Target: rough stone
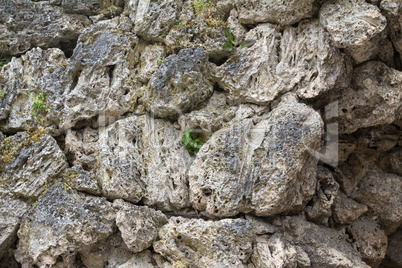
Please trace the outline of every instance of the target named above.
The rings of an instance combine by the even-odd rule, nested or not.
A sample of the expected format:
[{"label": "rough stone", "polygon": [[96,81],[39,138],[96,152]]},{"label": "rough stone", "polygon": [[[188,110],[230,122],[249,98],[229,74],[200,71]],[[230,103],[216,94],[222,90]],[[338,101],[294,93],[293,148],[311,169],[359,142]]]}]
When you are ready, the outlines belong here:
[{"label": "rough stone", "polygon": [[140,252],[150,247],[157,237],[159,229],[167,222],[167,218],[162,212],[153,210],[152,208],[135,206],[120,199],[114,201],[114,206],[119,209],[116,216],[116,223],[121,233],[123,239],[128,248],[135,253]]},{"label": "rough stone", "polygon": [[94,170],[96,162],[95,157],[95,153],[97,152],[99,143],[98,144],[99,135],[98,130],[87,127],[82,130],[73,130],[69,129],[66,131],[65,144],[65,151],[70,163],[74,165],[81,166],[87,169]]},{"label": "rough stone", "polygon": [[3,171],[1,172],[0,187],[0,193],[8,194],[13,196],[26,198],[31,200],[37,197],[46,190],[51,183],[60,176],[67,167],[67,163],[65,155],[63,154],[54,138],[46,134],[37,133],[30,135],[24,131],[15,135],[3,139],[1,146],[1,159]]},{"label": "rough stone", "polygon": [[386,253],[386,259],[382,262],[381,266],[388,268],[401,268],[402,266],[402,257],[400,253],[402,250],[402,229],[398,229],[396,232],[389,236],[388,243],[388,247]]},{"label": "rough stone", "polygon": [[399,53],[400,60],[402,63],[402,7],[401,3],[397,0],[382,0],[380,4],[380,9],[382,10],[388,21],[389,29],[391,33],[391,39],[393,44],[395,48]]},{"label": "rough stone", "polygon": [[2,195],[0,201],[0,259],[5,255],[15,242],[17,238],[17,233],[21,219],[26,212],[29,208],[29,205],[22,201],[18,199],[7,196]]},{"label": "rough stone", "polygon": [[233,216],[240,212],[246,213],[253,211],[258,215],[265,216],[302,208],[314,193],[316,161],[308,152],[317,149],[323,132],[321,119],[317,113],[305,105],[296,103],[282,104],[268,114],[266,119],[254,126],[250,119],[236,123],[229,127],[217,131],[200,150],[189,170],[190,196],[194,208],[216,216]]},{"label": "rough stone", "polygon": [[100,195],[101,193],[99,186],[94,173],[85,170],[80,166],[73,166],[73,167],[66,170],[63,177],[65,185],[72,188],[77,190],[78,191],[85,192],[89,194],[96,195]]},{"label": "rough stone", "polygon": [[246,214],[245,219],[249,221],[252,226],[254,233],[257,235],[272,234],[276,232],[276,227],[266,221],[265,222],[263,218],[256,217],[250,214]]},{"label": "rough stone", "polygon": [[311,263],[311,267],[347,267],[354,268],[359,267],[369,268],[369,266],[362,261],[359,252],[352,247],[346,240],[345,236],[335,230],[306,221],[300,216],[293,217],[288,217],[281,219],[281,224],[284,231],[284,238],[291,243],[299,245],[307,254]]},{"label": "rough stone", "polygon": [[377,172],[373,171],[374,172],[368,172],[365,176],[359,183],[357,188],[353,193],[351,197],[361,203],[366,204],[375,216],[376,216],[381,227],[387,234],[394,232],[402,223],[402,177],[393,174]]},{"label": "rough stone", "polygon": [[380,167],[381,167],[383,171],[396,174],[400,176],[402,176],[402,149],[401,147],[397,147],[381,158],[380,163]]},{"label": "rough stone", "polygon": [[354,222],[361,216],[369,210],[366,205],[361,204],[346,196],[343,192],[339,192],[337,197],[335,199],[332,210],[333,212],[333,217],[336,222],[342,224],[350,224]]},{"label": "rough stone", "polygon": [[360,128],[375,126],[382,124],[390,124],[398,118],[402,102],[402,72],[396,70],[388,67],[384,64],[380,62],[369,62],[354,70],[353,76],[352,89],[346,90],[339,100],[339,117],[340,133],[351,133]]},{"label": "rough stone", "polygon": [[96,171],[101,184],[103,195],[113,199],[119,198],[136,203],[142,200],[146,205],[167,211],[189,207],[186,171],[189,165],[190,157],[182,144],[180,133],[170,122],[145,116],[139,117],[131,117],[120,120],[100,132],[99,139],[99,149],[98,166]]},{"label": "rough stone", "polygon": [[186,49],[182,50],[176,55],[169,56],[156,73],[152,75],[149,85],[141,96],[140,102],[144,104],[147,109],[155,114],[156,117],[169,118],[174,118],[194,108],[199,104],[209,98],[213,92],[213,87],[210,73],[211,69],[208,60],[208,54],[200,47],[195,49]]},{"label": "rough stone", "polygon": [[285,27],[282,34],[274,25],[268,23],[259,25],[247,33],[246,39],[253,39],[257,41],[253,46],[240,48],[222,65],[217,68],[216,78],[221,88],[229,92],[233,101],[248,102],[259,104],[268,104],[280,95],[289,91],[295,91],[302,98],[311,99],[330,91],[330,89],[347,87],[350,81],[348,73],[352,70],[349,61],[336,49],[330,45],[327,34],[317,21],[304,21],[297,27]]},{"label": "rough stone", "polygon": [[48,192],[39,198],[39,202],[30,213],[25,216],[18,232],[19,241],[15,256],[18,262],[22,263],[22,267],[30,267],[34,264],[38,265],[42,267],[55,264],[60,255],[66,263],[79,250],[84,247],[91,247],[103,241],[113,233],[113,226],[115,218],[115,212],[112,207],[112,205],[103,198],[83,196],[73,191],[67,192],[61,185],[50,188]]},{"label": "rough stone", "polygon": [[347,231],[351,237],[353,242],[353,246],[359,251],[363,261],[372,267],[378,267],[381,262],[384,258],[386,253],[388,241],[384,231],[374,222],[368,221],[358,221],[347,227]]},{"label": "rough stone", "polygon": [[0,19],[0,43],[7,45],[6,53],[13,55],[18,55],[23,53],[34,47],[48,48],[51,47],[58,47],[72,51],[70,44],[75,42],[84,29],[92,23],[86,16],[77,14],[65,14],[60,7],[48,5],[48,1],[41,1],[37,2],[31,1],[7,1],[1,0],[0,11],[2,15]]},{"label": "rough stone", "polygon": [[280,2],[273,0],[263,0],[259,1],[247,0],[236,0],[235,5],[239,14],[239,19],[242,24],[254,24],[264,22],[268,22],[282,25],[292,25],[304,18],[308,18],[312,17],[314,0],[309,0],[303,1],[293,0]]},{"label": "rough stone", "polygon": [[160,239],[153,244],[154,250],[169,260],[174,267],[185,267],[189,266],[198,267],[244,267],[248,260],[252,252],[252,243],[254,236],[251,225],[248,221],[240,219],[225,219],[218,221],[206,221],[199,219],[187,219],[180,217],[172,217],[167,224],[160,229],[159,234]]},{"label": "rough stone", "polygon": [[311,267],[310,260],[308,256],[300,247],[298,248],[285,240],[278,234],[274,234],[274,235],[268,238],[263,236],[256,239],[256,244],[253,249],[253,253],[251,257],[251,262],[252,264],[248,267],[270,267],[274,268],[289,267]]},{"label": "rough stone", "polygon": [[320,224],[328,226],[328,219],[332,216],[332,212],[331,208],[334,203],[334,201],[338,195],[339,185],[335,180],[331,172],[326,168],[322,166],[318,166],[317,175],[317,180],[316,193],[313,197],[313,199],[309,202],[313,205],[306,207],[306,218],[311,221]]},{"label": "rough stone", "polygon": [[345,48],[352,56],[356,63],[361,63],[374,57],[383,48],[378,45],[381,38],[381,34],[385,29],[387,22],[386,18],[382,15],[377,7],[362,0],[344,0],[336,1],[332,0],[324,3],[320,10],[320,21],[325,28],[329,33],[336,46],[340,48]]}]

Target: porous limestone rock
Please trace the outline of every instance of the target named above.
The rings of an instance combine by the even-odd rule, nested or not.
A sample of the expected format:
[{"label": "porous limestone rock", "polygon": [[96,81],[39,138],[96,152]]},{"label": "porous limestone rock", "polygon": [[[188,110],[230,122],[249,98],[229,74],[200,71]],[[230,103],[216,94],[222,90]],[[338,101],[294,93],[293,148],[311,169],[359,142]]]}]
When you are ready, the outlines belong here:
[{"label": "porous limestone rock", "polygon": [[262,0],[258,1],[248,0],[235,0],[235,6],[239,14],[239,19],[242,24],[254,24],[264,22],[268,22],[282,25],[292,25],[304,18],[309,18],[313,16],[313,10],[314,0],[304,0],[306,1],[292,0],[279,2],[275,0]]},{"label": "porous limestone rock", "polygon": [[386,154],[381,158],[380,163],[381,168],[386,172],[397,174],[397,175],[402,176],[402,149],[401,147],[397,147],[391,151],[387,154]]},{"label": "porous limestone rock", "polygon": [[331,208],[335,200],[338,195],[339,185],[335,180],[331,172],[326,168],[322,166],[318,166],[317,173],[317,180],[316,193],[310,202],[312,204],[306,207],[306,218],[311,221],[316,223],[328,226],[328,219],[332,216],[332,212]]},{"label": "porous limestone rock", "polygon": [[73,166],[72,168],[68,168],[63,175],[63,183],[65,183],[65,186],[70,187],[79,191],[94,195],[100,195],[101,193],[100,188],[93,172],[86,171],[80,166]]},{"label": "porous limestone rock", "polygon": [[0,202],[0,260],[11,249],[17,238],[17,233],[21,219],[26,212],[29,208],[29,205],[21,200],[5,195],[1,195]]},{"label": "porous limestone rock", "polygon": [[353,242],[353,246],[358,250],[362,258],[362,260],[372,267],[378,267],[381,262],[384,258],[386,253],[388,241],[385,233],[375,222],[367,221],[358,221],[347,227],[347,231],[351,238]]},{"label": "porous limestone rock", "polygon": [[324,3],[320,10],[320,21],[328,32],[337,47],[346,49],[352,56],[356,63],[361,63],[374,57],[383,47],[379,46],[379,42],[382,38],[381,34],[387,26],[387,19],[382,15],[377,7],[362,0],[342,0],[338,1],[332,0]]},{"label": "porous limestone rock", "polygon": [[152,75],[149,85],[141,96],[140,102],[157,117],[168,118],[174,118],[194,108],[199,104],[209,98],[213,92],[213,86],[210,73],[211,69],[208,60],[208,55],[202,48],[196,48],[192,49],[183,49],[176,55],[169,56],[156,73]]},{"label": "porous limestone rock", "polygon": [[99,151],[97,174],[100,181],[103,195],[109,198],[116,199],[120,198],[136,203],[142,200],[146,205],[163,210],[174,210],[189,207],[186,171],[191,160],[181,141],[180,132],[174,128],[170,122],[145,116],[125,118],[99,132]]},{"label": "porous limestone rock", "polygon": [[314,98],[335,88],[343,88],[349,85],[349,73],[351,69],[350,62],[335,48],[330,45],[328,35],[317,21],[304,21],[297,27],[285,27],[282,34],[274,25],[266,23],[259,25],[247,33],[246,39],[253,39],[257,41],[253,46],[240,48],[222,65],[217,68],[216,78],[221,88],[230,93],[231,100],[243,102],[250,102],[258,104],[268,104],[280,95],[290,91],[295,91],[302,98]]},{"label": "porous limestone rock", "polygon": [[402,250],[402,229],[399,228],[396,232],[389,236],[388,241],[388,246],[386,254],[386,258],[382,263],[383,266],[387,268],[401,268],[402,266],[402,256],[400,253]]},{"label": "porous limestone rock", "polygon": [[339,133],[351,133],[360,128],[375,126],[383,124],[390,124],[398,118],[402,103],[402,72],[396,70],[388,67],[384,63],[378,62],[369,62],[354,70],[353,76],[352,88],[345,91],[339,100]]},{"label": "porous limestone rock", "polygon": [[248,221],[241,219],[225,219],[217,221],[206,221],[199,219],[188,219],[180,217],[172,217],[167,224],[160,229],[159,234],[160,240],[156,241],[153,245],[155,251],[168,259],[171,264],[176,267],[244,267],[248,260],[252,252],[252,243],[254,239],[254,234]]},{"label": "porous limestone rock", "polygon": [[140,252],[150,247],[157,238],[159,229],[165,224],[167,223],[167,217],[162,212],[153,210],[153,209],[146,207],[142,207],[136,206],[119,199],[113,202],[113,204],[118,211],[116,215],[116,223],[121,233],[121,235],[125,243],[130,250],[135,253]]},{"label": "porous limestone rock", "polygon": [[251,265],[249,265],[250,268],[269,267],[273,268],[292,267],[297,267],[304,268],[311,267],[310,260],[308,256],[301,247],[297,247],[284,240],[279,234],[275,234],[270,237],[263,236],[257,237],[256,241],[251,258]]},{"label": "porous limestone rock", "polygon": [[69,129],[66,131],[65,142],[65,149],[66,155],[70,163],[74,165],[81,166],[85,169],[94,171],[95,166],[96,162],[95,158],[95,154],[98,150],[99,129],[86,128],[79,130],[73,130]]},{"label": "porous limestone rock", "polygon": [[34,47],[48,48],[51,47],[57,47],[69,50],[70,53],[74,47],[71,47],[85,28],[89,26],[91,22],[85,15],[75,14],[65,14],[60,7],[49,5],[48,1],[14,1],[2,0],[0,7],[0,14],[3,14],[0,18],[0,44],[5,44],[7,53],[13,55],[18,55],[23,53]]},{"label": "porous limestone rock", "polygon": [[65,156],[60,149],[55,139],[46,134],[42,134],[38,132],[31,134],[24,132],[17,133],[16,135],[2,139],[1,151],[2,172],[0,174],[0,193],[8,194],[13,196],[26,198],[31,200],[37,197],[46,190],[51,183],[60,176],[67,167],[67,162]]},{"label": "porous limestone rock", "polygon": [[163,36],[168,33],[170,29],[175,23],[181,8],[183,4],[183,0],[159,0],[155,1],[129,0],[126,2],[124,14],[128,15],[134,24],[133,32],[144,40],[151,41],[163,41]]},{"label": "porous limestone rock", "polygon": [[113,228],[115,217],[115,212],[111,203],[107,202],[105,198],[91,197],[76,193],[75,191],[66,191],[61,184],[50,188],[44,195],[40,197],[37,205],[25,216],[18,232],[19,240],[15,256],[18,262],[22,263],[22,267],[30,267],[34,264],[41,267],[50,266],[56,263],[60,256],[66,265],[78,251],[86,247],[93,247],[107,238],[113,233]]},{"label": "porous limestone rock", "polygon": [[338,223],[343,224],[350,224],[354,222],[361,216],[369,210],[366,205],[358,203],[352,199],[347,197],[347,195],[340,191],[335,199],[332,210],[333,215],[333,219]]},{"label": "porous limestone rock", "polygon": [[392,174],[373,171],[367,173],[359,183],[357,188],[353,193],[351,197],[361,203],[366,204],[375,216],[376,216],[381,227],[387,234],[394,232],[402,223],[402,177]]},{"label": "porous limestone rock", "polygon": [[268,114],[264,120],[254,125],[251,119],[246,119],[215,132],[199,151],[189,170],[190,196],[194,208],[216,216],[233,216],[240,212],[254,212],[258,215],[265,216],[280,213],[285,211],[300,210],[313,195],[316,180],[315,175],[317,160],[313,158],[310,152],[318,148],[323,132],[323,124],[319,114],[305,105],[292,102],[282,104]]},{"label": "porous limestone rock", "polygon": [[[119,268],[153,268],[155,267],[166,268],[170,267],[166,261],[160,261],[161,257],[157,254],[153,254],[150,250],[145,250],[140,253],[134,254],[132,258],[131,258],[126,262],[120,265],[114,267]],[[159,256],[160,258],[157,257]]]},{"label": "porous limestone rock", "polygon": [[392,42],[395,48],[399,53],[400,59],[402,63],[402,5],[399,0],[382,0],[380,4],[380,8],[383,12],[383,13],[387,18],[388,23]]},{"label": "porous limestone rock", "polygon": [[346,241],[346,237],[337,230],[314,224],[305,220],[300,216],[295,216],[293,217],[286,217],[281,219],[279,224],[281,225],[284,232],[283,236],[289,243],[299,245],[307,254],[311,263],[311,267],[323,267],[334,268],[339,267],[358,268],[369,268],[369,266],[362,261],[359,252],[355,249]]}]

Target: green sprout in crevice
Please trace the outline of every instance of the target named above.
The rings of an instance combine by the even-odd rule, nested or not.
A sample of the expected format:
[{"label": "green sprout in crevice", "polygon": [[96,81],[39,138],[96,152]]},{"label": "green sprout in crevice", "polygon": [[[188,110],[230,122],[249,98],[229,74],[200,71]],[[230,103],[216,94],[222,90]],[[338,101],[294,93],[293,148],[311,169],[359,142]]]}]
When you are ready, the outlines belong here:
[{"label": "green sprout in crevice", "polygon": [[233,35],[227,30],[225,29],[224,31],[229,40],[230,41],[224,44],[224,49],[231,52],[231,51],[235,51],[238,47],[249,47],[253,45],[256,41],[257,40],[249,39],[239,43],[235,42],[234,39]]},{"label": "green sprout in crevice", "polygon": [[191,129],[187,129],[189,130],[184,131],[182,141],[184,144],[187,151],[192,154],[196,155],[204,143],[201,138],[201,137],[198,133],[198,131]]},{"label": "green sprout in crevice", "polygon": [[49,110],[47,106],[46,96],[43,92],[39,92],[34,98],[31,93],[24,93],[25,95],[34,100],[32,107],[31,115],[32,115],[39,125],[43,124],[47,114]]}]

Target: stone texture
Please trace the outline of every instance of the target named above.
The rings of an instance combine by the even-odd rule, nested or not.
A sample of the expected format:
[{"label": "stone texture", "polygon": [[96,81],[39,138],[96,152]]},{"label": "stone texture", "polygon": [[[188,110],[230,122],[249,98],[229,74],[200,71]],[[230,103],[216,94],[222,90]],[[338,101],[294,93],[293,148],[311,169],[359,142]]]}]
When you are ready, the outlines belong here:
[{"label": "stone texture", "polygon": [[68,48],[74,42],[82,32],[84,28],[89,26],[91,22],[86,16],[77,14],[67,14],[63,13],[61,8],[49,5],[46,0],[37,2],[31,1],[2,1],[2,5],[0,5],[0,12],[2,15],[0,19],[0,43],[7,45],[7,53],[14,55],[18,55],[23,53],[34,47],[40,47],[44,48],[53,47],[58,47],[67,48],[72,52],[72,48]]},{"label": "stone texture", "polygon": [[310,202],[312,205],[306,207],[306,218],[311,221],[316,223],[328,226],[328,219],[332,216],[332,212],[331,208],[335,200],[338,195],[339,185],[335,180],[331,172],[326,168],[322,166],[318,166],[317,173],[317,180],[316,193]]},{"label": "stone texture", "polygon": [[402,250],[402,230],[398,229],[396,232],[389,236],[388,243],[388,247],[386,253],[386,258],[382,263],[383,267],[392,268],[390,267],[397,268],[401,268],[402,266],[402,257],[400,253]]},{"label": "stone texture", "polygon": [[340,133],[351,133],[360,128],[392,123],[399,117],[399,112],[401,108],[402,98],[402,72],[396,70],[388,67],[384,64],[380,62],[369,62],[354,70],[353,76],[352,89],[346,90],[339,100],[339,117]]},{"label": "stone texture", "polygon": [[401,3],[397,0],[382,0],[380,4],[380,8],[383,12],[383,13],[387,18],[388,23],[391,34],[391,39],[393,44],[395,48],[399,53],[400,60],[402,63],[402,7]]},{"label": "stone texture", "polygon": [[65,156],[60,149],[56,141],[49,135],[38,132],[31,135],[25,132],[21,132],[17,134],[3,139],[1,146],[1,159],[3,171],[1,172],[0,185],[0,193],[8,194],[13,196],[26,198],[32,200],[36,198],[44,192],[52,182],[60,176],[67,167],[67,162]]},{"label": "stone texture", "polygon": [[309,259],[308,255],[304,252],[302,248],[294,246],[285,240],[278,234],[274,234],[274,235],[268,238],[263,236],[256,239],[256,244],[253,249],[253,253],[251,257],[251,265],[248,267],[270,267],[274,268],[289,267],[299,267],[304,268],[311,267],[310,259]]},{"label": "stone texture", "polygon": [[253,211],[258,215],[265,216],[302,208],[311,197],[314,192],[316,162],[308,151],[317,149],[322,135],[322,121],[317,113],[304,105],[296,103],[284,103],[267,115],[266,119],[254,126],[250,119],[242,121],[215,133],[201,149],[189,170],[190,192],[191,202],[196,209],[207,212],[216,216],[233,216],[240,212],[248,212]]},{"label": "stone texture", "polygon": [[94,170],[96,162],[95,158],[95,154],[98,150],[99,131],[89,127],[79,130],[73,130],[69,129],[66,131],[65,144],[65,149],[66,155],[70,163],[74,165],[81,166],[85,168],[85,169]]},{"label": "stone texture", "polygon": [[293,0],[280,2],[273,0],[264,0],[260,1],[246,0],[236,0],[235,5],[239,14],[239,19],[242,24],[254,24],[264,22],[268,22],[283,25],[291,25],[297,23],[302,19],[312,17],[313,13],[313,7],[314,1],[312,0],[303,1]]},{"label": "stone texture", "polygon": [[342,224],[350,224],[354,222],[361,216],[369,210],[366,205],[361,204],[346,196],[343,192],[339,192],[338,196],[335,199],[332,210],[333,212],[333,217],[336,222]]},{"label": "stone texture", "polygon": [[402,147],[398,147],[383,156],[380,161],[380,165],[382,169],[386,172],[397,174],[397,175],[402,176]]},{"label": "stone texture", "polygon": [[21,219],[26,212],[30,206],[21,200],[14,198],[8,196],[2,195],[0,201],[0,259],[5,255],[6,255],[17,239],[17,233]]},{"label": "stone texture", "polygon": [[377,217],[381,227],[387,234],[394,232],[402,223],[402,177],[393,174],[377,172],[368,172],[364,178],[360,182],[357,189],[353,193],[352,198],[363,204],[367,205],[374,215]]},{"label": "stone texture", "polygon": [[355,249],[345,240],[345,236],[336,230],[313,224],[313,223],[306,221],[301,216],[297,216],[291,217],[282,218],[280,222],[284,231],[284,238],[291,243],[299,245],[307,254],[311,263],[311,267],[351,267],[349,268],[363,267],[368,268],[369,266],[362,261],[359,252]]},{"label": "stone texture", "polygon": [[320,10],[320,21],[325,28],[329,33],[336,46],[340,48],[345,48],[352,56],[356,63],[361,63],[374,57],[383,48],[378,45],[381,38],[381,34],[384,30],[387,24],[386,18],[382,15],[377,7],[362,0],[346,0],[336,1],[332,0],[324,3]]},{"label": "stone texture", "polygon": [[153,209],[146,207],[142,207],[136,206],[119,199],[114,201],[114,205],[118,210],[116,217],[116,223],[121,233],[123,239],[128,248],[135,253],[140,252],[150,247],[157,238],[159,229],[167,222],[167,218],[162,212],[153,210]]},{"label": "stone texture", "polygon": [[388,242],[387,237],[385,233],[375,222],[365,221],[358,221],[347,227],[347,231],[351,237],[353,242],[353,246],[359,251],[363,261],[372,267],[378,267],[385,256]]},{"label": "stone texture", "polygon": [[38,265],[42,267],[55,264],[60,255],[65,263],[80,249],[86,247],[91,247],[104,240],[113,233],[113,225],[115,217],[115,212],[110,204],[103,198],[83,196],[73,191],[68,192],[60,185],[50,188],[48,192],[39,198],[39,202],[34,208],[24,219],[18,232],[19,240],[17,250],[15,255],[18,262],[22,263],[22,267],[30,267],[34,264]]},{"label": "stone texture", "polygon": [[74,166],[71,168],[67,169],[63,175],[63,182],[65,186],[70,187],[79,191],[94,195],[100,195],[101,193],[100,188],[96,179],[94,173],[85,170],[80,166]]},{"label": "stone texture", "polygon": [[274,25],[268,23],[259,25],[247,33],[246,39],[253,39],[257,41],[253,46],[238,49],[225,64],[217,68],[216,78],[221,88],[230,93],[233,101],[250,102],[258,104],[267,104],[282,94],[291,91],[296,91],[301,98],[311,99],[328,92],[332,89],[346,87],[349,83],[349,73],[351,69],[349,61],[336,49],[331,46],[327,34],[317,21],[305,21],[297,27],[285,27],[282,34]]},{"label": "stone texture", "polygon": [[136,203],[141,200],[147,205],[163,210],[173,210],[188,207],[188,193],[186,171],[189,165],[190,157],[181,142],[180,132],[174,128],[172,124],[167,121],[155,119],[145,116],[139,116],[120,120],[100,132],[99,139],[99,149],[98,166],[96,172],[101,184],[103,195],[113,199],[121,198]]},{"label": "stone texture", "polygon": [[157,117],[168,118],[174,118],[194,108],[199,104],[209,98],[213,92],[213,87],[210,73],[211,69],[208,60],[208,54],[200,47],[195,49],[186,49],[182,50],[176,55],[169,56],[156,73],[152,76],[148,88],[142,93],[140,101],[150,111]]},{"label": "stone texture", "polygon": [[155,251],[168,259],[172,266],[177,267],[244,267],[250,256],[252,251],[252,243],[254,236],[250,223],[245,220],[239,219],[225,219],[218,221],[206,221],[199,219],[187,219],[180,217],[172,217],[169,221],[159,232],[160,240],[156,241],[153,246]]}]

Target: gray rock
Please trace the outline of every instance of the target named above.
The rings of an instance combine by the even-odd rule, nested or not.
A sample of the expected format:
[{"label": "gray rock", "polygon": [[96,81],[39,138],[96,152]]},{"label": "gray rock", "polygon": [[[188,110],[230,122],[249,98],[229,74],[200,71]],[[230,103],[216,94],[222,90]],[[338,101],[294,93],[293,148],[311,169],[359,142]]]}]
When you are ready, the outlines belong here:
[{"label": "gray rock", "polygon": [[384,30],[387,24],[386,18],[381,14],[379,8],[370,4],[363,0],[346,0],[336,1],[332,0],[324,3],[320,11],[320,21],[325,28],[329,33],[336,46],[340,48],[345,48],[352,56],[356,63],[361,63],[374,57],[383,48],[378,46],[381,39],[381,34]]},{"label": "gray rock", "polygon": [[50,266],[56,263],[57,259],[61,257],[65,263],[81,249],[87,247],[93,247],[103,241],[113,233],[113,226],[115,218],[115,212],[111,204],[103,198],[83,196],[73,191],[67,191],[60,185],[49,188],[49,191],[40,198],[38,203],[34,208],[24,219],[18,232],[19,241],[15,256],[18,262],[22,263],[22,267],[30,267],[34,264],[44,267],[46,265]]},{"label": "gray rock", "polygon": [[135,254],[135,255],[126,262],[118,266],[114,266],[117,268],[145,268],[164,267],[168,267],[167,262],[159,263],[155,260],[155,254],[148,250],[144,250],[143,252]]},{"label": "gray rock", "polygon": [[372,213],[376,216],[381,227],[387,234],[393,233],[402,223],[402,177],[392,174],[377,172],[368,172],[364,178],[360,182],[357,189],[356,189],[351,197],[356,200],[368,206]]},{"label": "gray rock", "polygon": [[305,221],[301,216],[297,216],[293,217],[286,217],[281,220],[282,228],[284,228],[284,238],[291,243],[299,245],[308,255],[311,262],[311,267],[323,267],[327,268],[334,267],[348,267],[352,268],[360,267],[369,268],[369,266],[362,261],[359,252],[355,249],[345,240],[345,236],[341,235],[341,233],[333,229],[328,228]]},{"label": "gray rock", "polygon": [[338,223],[343,224],[350,224],[354,222],[361,216],[368,211],[367,206],[359,203],[347,197],[343,192],[339,192],[338,196],[335,199],[332,210],[334,220]]},{"label": "gray rock", "polygon": [[65,14],[60,7],[48,5],[48,1],[41,1],[37,2],[31,1],[2,1],[0,8],[0,12],[2,15],[0,19],[0,43],[7,45],[7,53],[14,55],[18,55],[23,53],[34,47],[48,48],[51,47],[59,47],[72,51],[72,48],[68,46],[75,41],[85,28],[89,26],[91,22],[86,16],[77,14]]},{"label": "gray rock", "polygon": [[29,208],[29,205],[22,201],[21,200],[4,195],[2,195],[0,201],[0,259],[4,256],[13,245],[17,239],[17,233],[21,219],[26,212]]},{"label": "gray rock", "polygon": [[382,0],[380,4],[380,8],[383,12],[383,13],[387,18],[392,42],[395,48],[399,53],[400,59],[402,62],[402,7],[401,3],[397,0]]},{"label": "gray rock", "polygon": [[127,0],[125,7],[124,14],[128,15],[134,24],[133,32],[145,40],[150,41],[163,41],[163,35],[168,33],[170,29],[175,23],[181,8],[183,4],[183,0],[163,0],[151,1]]},{"label": "gray rock", "polygon": [[389,152],[390,153],[385,155],[381,158],[380,163],[381,168],[386,172],[393,173],[394,173],[400,176],[402,176],[402,148],[398,147],[393,150]]},{"label": "gray rock", "polygon": [[280,2],[273,0],[263,0],[259,1],[247,0],[236,0],[235,5],[238,11],[240,22],[244,24],[254,24],[264,22],[268,22],[283,25],[289,25],[297,23],[302,19],[312,17],[314,1],[310,0],[303,1],[293,0]]},{"label": "gray rock", "polygon": [[328,219],[332,216],[332,212],[331,208],[334,203],[334,201],[338,195],[339,185],[335,180],[331,172],[326,168],[322,166],[318,166],[317,175],[317,180],[316,193],[310,202],[312,205],[306,207],[306,218],[311,221],[316,223],[328,226]]},{"label": "gray rock", "polygon": [[388,246],[386,254],[386,258],[382,263],[383,267],[390,268],[401,268],[402,266],[402,257],[400,253],[402,250],[402,229],[398,229],[396,232],[389,236],[388,241]]},{"label": "gray rock", "polygon": [[31,134],[23,132],[17,134],[3,139],[1,146],[1,159],[3,169],[0,180],[1,185],[0,192],[14,196],[21,197],[33,200],[46,191],[53,181],[61,175],[67,167],[67,163],[65,155],[63,154],[54,138],[46,134],[43,134],[38,131]]},{"label": "gray rock", "polygon": [[[274,25],[268,23],[259,25],[247,33],[246,39],[258,40],[253,46],[240,48],[221,66],[217,68],[216,78],[221,88],[230,93],[233,101],[250,102],[258,104],[268,104],[280,95],[289,91],[295,91],[302,98],[314,98],[336,88],[348,87],[351,68],[349,61],[336,49],[330,45],[327,34],[317,21],[304,21],[297,27],[285,27],[282,34]],[[299,48],[303,48],[302,53]]]},{"label": "gray rock", "polygon": [[229,127],[217,131],[200,150],[189,170],[190,196],[194,208],[216,216],[233,216],[240,212],[247,213],[253,211],[258,215],[265,216],[293,210],[300,210],[312,196],[314,192],[316,161],[308,152],[317,149],[323,132],[321,118],[316,112],[304,105],[296,103],[284,103],[267,115],[266,119],[254,126],[250,119],[236,123]]},{"label": "gray rock", "polygon": [[167,223],[167,218],[162,212],[153,210],[152,208],[135,206],[120,199],[114,201],[114,205],[118,210],[116,217],[116,223],[121,233],[121,235],[125,243],[130,250],[135,253],[140,252],[150,247],[157,238],[159,229],[165,224]]},{"label": "gray rock", "polygon": [[401,109],[402,99],[402,72],[396,70],[388,67],[384,64],[380,62],[369,62],[354,70],[352,88],[344,92],[339,100],[339,117],[340,133],[351,133],[360,128],[392,123],[399,117],[399,109]]},{"label": "gray rock", "polygon": [[99,134],[99,130],[93,129],[89,127],[84,128],[86,129],[76,131],[69,129],[66,131],[65,144],[65,151],[67,156],[69,160],[72,164],[77,166],[81,166],[87,169],[94,171],[95,165],[96,165],[95,154],[98,150],[99,142],[98,144]]},{"label": "gray rock", "polygon": [[160,240],[156,241],[153,245],[155,251],[168,259],[172,266],[177,267],[244,267],[252,252],[252,243],[254,236],[251,225],[248,221],[240,219],[225,219],[218,221],[206,221],[199,219],[187,219],[180,217],[172,217],[167,224],[160,229],[159,234]]},{"label": "gray rock", "polygon": [[140,102],[144,104],[147,109],[155,114],[156,117],[169,118],[174,118],[188,111],[193,109],[199,104],[209,98],[213,92],[213,87],[210,76],[210,65],[208,61],[208,54],[200,47],[195,49],[186,49],[182,50],[176,55],[169,56],[156,73],[152,77],[149,85],[141,96]]},{"label": "gray rock", "polygon": [[387,237],[384,232],[375,222],[367,221],[358,221],[347,227],[347,230],[353,242],[353,246],[358,250],[362,258],[362,260],[372,267],[378,267],[385,256],[387,248],[388,241]]},{"label": "gray rock", "polygon": [[252,224],[253,232],[257,235],[272,234],[276,232],[276,227],[266,221],[265,222],[263,218],[256,217],[250,214],[246,214],[245,219],[250,222],[251,226]]},{"label": "gray rock", "polygon": [[67,169],[63,176],[63,182],[66,186],[77,190],[78,191],[85,192],[94,195],[100,195],[101,193],[99,186],[94,173],[85,170],[80,166],[74,166],[71,168]]},{"label": "gray rock", "polygon": [[174,128],[170,122],[156,119],[147,116],[131,117],[119,121],[99,132],[99,153],[96,173],[100,181],[103,195],[113,199],[119,198],[136,203],[142,200],[145,205],[168,211],[189,207],[186,171],[191,160],[181,141],[180,132]]},{"label": "gray rock", "polygon": [[261,267],[270,267],[274,268],[289,267],[301,267],[306,268],[311,266],[310,260],[308,256],[303,250],[302,248],[293,245],[284,239],[279,234],[275,234],[269,238],[264,236],[257,237],[255,245],[253,249],[253,253],[251,257],[251,265],[248,266],[256,268]]}]

